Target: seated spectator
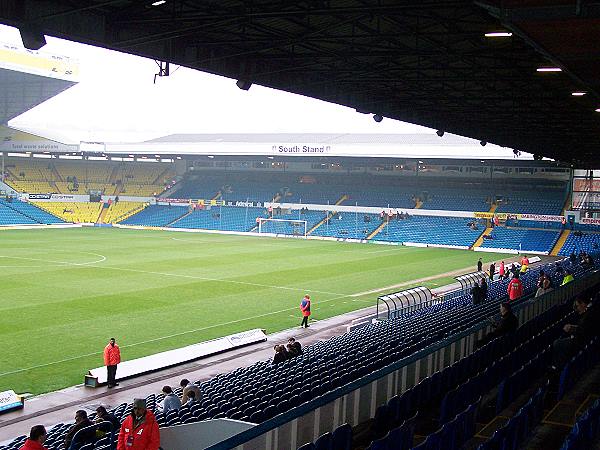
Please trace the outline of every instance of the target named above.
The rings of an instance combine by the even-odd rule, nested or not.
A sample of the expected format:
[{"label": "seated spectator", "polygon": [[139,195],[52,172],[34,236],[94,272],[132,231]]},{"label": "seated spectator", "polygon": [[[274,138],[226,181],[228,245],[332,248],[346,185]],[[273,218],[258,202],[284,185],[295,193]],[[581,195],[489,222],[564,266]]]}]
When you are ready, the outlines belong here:
[{"label": "seated spectator", "polygon": [[542,286],[537,289],[535,296],[536,298],[549,292],[553,290],[551,286],[549,278],[544,278]]},{"label": "seated spectator", "polygon": [[37,425],[32,427],[28,438],[20,449],[21,450],[48,450],[43,445],[47,437],[47,433],[43,425]]},{"label": "seated spectator", "polygon": [[566,270],[562,281],[561,286],[563,286],[570,283],[574,281],[574,278],[572,273],[570,270]]},{"label": "seated spectator", "polygon": [[[96,417],[95,421],[98,425],[103,422],[108,422],[112,425],[112,429],[117,433],[120,428],[121,423],[118,418],[112,414],[108,412],[104,406],[99,406],[96,410]],[[96,432],[97,437],[101,437],[110,432],[110,427],[105,427],[101,425],[97,427]]]},{"label": "seated spectator", "polygon": [[275,354],[273,358],[273,363],[276,364],[283,362],[288,359],[287,351],[283,345],[276,345],[274,346]]},{"label": "seated spectator", "polygon": [[288,354],[292,357],[298,356],[302,354],[302,351],[301,344],[298,342],[292,337],[288,340],[287,348]]},{"label": "seated spectator", "polygon": [[511,302],[518,299],[523,295],[523,284],[519,278],[519,274],[515,273],[512,280],[509,283],[507,287],[507,293]]},{"label": "seated spectator", "polygon": [[182,405],[187,403],[189,395],[188,395],[192,390],[195,394],[196,401],[200,402],[202,397],[200,389],[197,385],[192,383],[187,379],[182,379],[179,386],[183,388],[182,398],[181,401]]},{"label": "seated spectator", "polygon": [[77,437],[77,441],[73,446],[71,445],[76,433],[81,429],[94,425],[89,419],[85,410],[78,410],[75,414],[75,423],[67,433],[65,439],[63,449],[68,450],[71,448],[78,448],[87,443],[95,441],[96,437],[95,429],[88,430]]},{"label": "seated spectator", "polygon": [[538,288],[538,289],[542,287],[545,279],[546,279],[546,275],[544,271],[545,270],[540,270],[536,284],[536,288]]},{"label": "seated spectator", "polygon": [[158,405],[159,410],[166,414],[170,411],[174,410],[178,410],[181,408],[182,404],[179,398],[172,390],[172,388],[167,385],[162,388],[162,392],[165,396],[161,404]]},{"label": "seated spectator", "polygon": [[588,343],[594,337],[600,334],[598,324],[600,317],[599,311],[593,306],[589,297],[580,296],[574,302],[573,307],[579,316],[578,324],[567,324],[563,327],[563,331],[568,335],[555,341],[553,345],[553,367],[561,369],[573,355]]},{"label": "seated spectator", "polygon": [[500,321],[498,322],[490,318],[491,325],[494,329],[479,341],[477,342],[476,346],[477,348],[482,347],[496,338],[515,331],[518,327],[518,318],[515,316],[509,303],[505,302],[500,305]]},{"label": "seated spectator", "polygon": [[476,281],[471,291],[472,299],[473,304],[476,305],[481,304],[483,301],[483,293],[481,288],[477,282]]},{"label": "seated spectator", "polygon": [[186,403],[184,405],[189,407],[190,406],[196,403],[198,403],[197,402],[194,391],[190,391],[189,393],[188,391],[188,399]]}]

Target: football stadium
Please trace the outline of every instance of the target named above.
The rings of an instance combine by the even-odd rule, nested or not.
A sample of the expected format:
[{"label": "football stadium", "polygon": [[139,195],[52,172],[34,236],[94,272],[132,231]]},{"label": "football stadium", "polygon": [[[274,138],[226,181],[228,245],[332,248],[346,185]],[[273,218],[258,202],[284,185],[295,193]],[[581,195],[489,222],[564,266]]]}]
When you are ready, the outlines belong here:
[{"label": "football stadium", "polygon": [[[0,333],[5,347],[0,357],[0,450],[199,450],[431,450],[600,449],[600,196],[597,147],[600,95],[593,57],[598,7],[588,2],[423,2],[410,5],[391,1],[266,2],[10,0],[0,11],[0,42],[9,28],[18,40],[0,44]],[[185,132],[154,132],[151,138],[111,139],[117,128],[149,129],[184,108],[184,101],[163,104],[157,93],[156,108],[136,118],[123,88],[123,104],[107,106],[123,124],[110,129],[85,111],[106,106],[85,101],[84,89],[90,85],[88,52],[112,50],[155,63],[154,83],[173,82],[179,69],[222,76],[243,102],[214,105],[213,123],[204,115]],[[369,124],[340,131],[330,108],[320,117],[313,99],[328,102]],[[46,111],[70,97],[82,138],[67,137],[71,126]],[[81,46],[83,58],[53,53],[57,39]],[[291,116],[267,102],[275,95],[290,112],[306,102],[309,115]],[[290,123],[254,131],[254,123],[279,119]],[[391,122],[421,126],[404,133]],[[111,70],[110,53],[94,53]],[[26,114],[43,111],[40,124]]]}]

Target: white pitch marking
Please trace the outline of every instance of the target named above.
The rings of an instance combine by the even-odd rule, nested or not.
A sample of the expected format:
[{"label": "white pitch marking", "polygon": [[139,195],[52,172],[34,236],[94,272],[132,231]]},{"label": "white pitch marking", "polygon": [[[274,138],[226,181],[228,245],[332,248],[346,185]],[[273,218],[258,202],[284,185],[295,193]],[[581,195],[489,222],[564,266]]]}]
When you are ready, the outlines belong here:
[{"label": "white pitch marking", "polygon": [[[77,252],[80,253],[87,254],[96,256],[100,257],[100,259],[93,261],[81,263],[75,263],[66,261],[62,261],[48,260],[38,258],[20,257],[16,256],[0,255],[0,258],[15,259],[22,260],[35,261],[65,265],[76,266],[82,266],[95,264],[100,263],[107,260],[107,257],[103,255],[89,252]],[[28,266],[31,267],[44,267],[42,266]]]}]

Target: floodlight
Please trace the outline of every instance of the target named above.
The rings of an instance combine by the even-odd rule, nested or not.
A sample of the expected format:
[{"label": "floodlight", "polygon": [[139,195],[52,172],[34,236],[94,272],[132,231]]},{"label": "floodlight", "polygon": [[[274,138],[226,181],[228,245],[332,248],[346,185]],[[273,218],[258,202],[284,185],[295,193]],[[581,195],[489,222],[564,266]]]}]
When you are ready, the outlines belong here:
[{"label": "floodlight", "polygon": [[481,146],[485,146],[487,145],[487,141],[483,140],[481,142],[480,140],[480,144]]},{"label": "floodlight", "polygon": [[383,120],[383,116],[380,114],[377,114],[373,115],[373,120],[378,123],[379,123]]},{"label": "floodlight", "polygon": [[242,90],[246,90],[245,91],[249,90],[252,85],[253,84],[249,81],[245,80],[238,80],[236,83],[237,87]]},{"label": "floodlight", "polygon": [[445,133],[443,130],[437,130],[436,133],[439,137],[443,137]]}]

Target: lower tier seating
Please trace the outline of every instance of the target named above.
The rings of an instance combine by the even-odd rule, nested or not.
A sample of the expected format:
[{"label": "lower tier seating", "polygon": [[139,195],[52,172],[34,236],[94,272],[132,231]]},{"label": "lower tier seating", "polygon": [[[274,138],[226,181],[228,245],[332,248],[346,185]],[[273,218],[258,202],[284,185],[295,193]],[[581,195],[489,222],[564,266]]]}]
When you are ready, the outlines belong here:
[{"label": "lower tier seating", "polygon": [[145,226],[164,227],[188,213],[188,207],[151,205],[138,213],[122,221],[121,223],[127,225],[136,225]]},{"label": "lower tier seating", "polygon": [[564,256],[569,256],[572,252],[577,254],[582,251],[590,253],[593,252],[597,252],[600,247],[600,234],[587,234],[583,233],[580,235],[571,232],[560,250],[559,255]]},{"label": "lower tier seating", "polygon": [[550,252],[561,234],[557,231],[545,230],[538,230],[516,229],[501,227],[495,227],[491,234],[492,239],[485,239],[480,247],[488,248],[515,249],[525,251]]},{"label": "lower tier seating", "polygon": [[[473,305],[469,293],[444,302],[403,315],[396,319],[375,323],[306,347],[302,355],[278,364],[266,360],[224,374],[220,374],[207,381],[197,383],[202,393],[202,400],[196,404],[165,415],[159,412],[156,416],[160,426],[170,426],[213,418],[229,418],[259,423],[401,359],[481,322],[497,312],[499,303],[505,298],[507,280],[491,282],[488,300],[480,305]],[[478,355],[447,369],[448,376],[437,375],[440,395],[455,388],[458,383],[468,383],[467,377],[483,368],[484,361],[490,362],[498,359],[498,364],[517,368],[524,360],[524,354],[530,358],[536,356],[539,346],[525,343],[518,349],[514,343],[500,348],[514,353],[503,362],[496,353],[487,353],[484,349]],[[59,424],[49,430],[46,446],[51,450],[60,448],[69,424]],[[432,378],[410,390],[411,408],[420,406],[414,401],[439,390],[430,388],[434,382]],[[521,276],[527,296],[533,293],[539,271],[538,267]],[[464,395],[454,394],[454,402],[446,401],[447,416],[460,409],[469,391],[464,389]],[[534,335],[545,322],[540,318],[520,329]],[[121,421],[131,410],[131,404],[122,404],[112,411]],[[163,394],[149,394],[146,399],[148,408],[154,411]],[[578,278],[591,269],[572,265],[567,261],[561,263],[571,269]],[[554,281],[556,277],[553,264],[542,267]],[[24,437],[20,437],[1,450],[13,450]],[[448,380],[448,389],[441,390],[441,381]],[[486,378],[481,378],[481,390]],[[181,389],[175,389],[176,394],[181,395]]]},{"label": "lower tier seating", "polygon": [[32,202],[39,208],[44,210],[51,214],[60,218],[66,222],[79,223],[96,223],[99,217],[103,204],[99,202],[86,202]]},{"label": "lower tier seating", "polygon": [[4,218],[5,223],[0,223],[1,224],[54,224],[63,222],[60,218],[41,209],[35,206],[35,204],[23,202],[19,200],[14,199],[10,201],[6,200],[0,200],[0,213]]}]

